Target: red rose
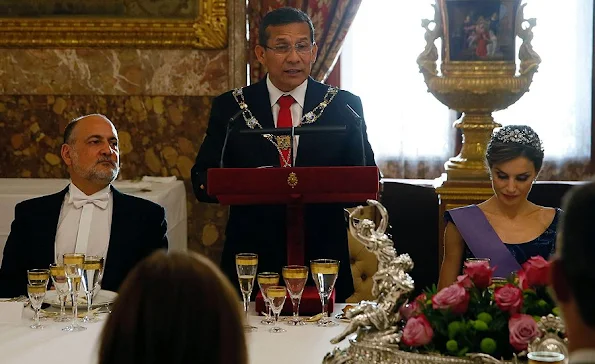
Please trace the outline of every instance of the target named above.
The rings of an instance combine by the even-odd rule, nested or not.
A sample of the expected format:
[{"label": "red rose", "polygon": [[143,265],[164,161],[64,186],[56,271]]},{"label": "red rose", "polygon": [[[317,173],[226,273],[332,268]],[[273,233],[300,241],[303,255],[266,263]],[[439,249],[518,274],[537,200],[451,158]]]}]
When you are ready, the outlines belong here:
[{"label": "red rose", "polygon": [[495,301],[497,305],[502,311],[514,314],[519,312],[523,304],[523,294],[521,289],[507,282],[504,286],[496,288],[494,294]]},{"label": "red rose", "polygon": [[490,286],[492,277],[493,269],[491,269],[488,261],[471,261],[464,263],[464,274],[470,277],[476,287],[480,289],[484,289]]},{"label": "red rose", "polygon": [[434,309],[450,309],[455,314],[462,314],[466,312],[469,304],[470,296],[468,292],[464,287],[457,283],[444,288],[432,297],[432,305]]},{"label": "red rose", "polygon": [[535,321],[532,316],[524,314],[515,314],[510,318],[508,323],[509,329],[509,341],[513,348],[518,352],[526,350],[530,342],[541,335],[536,322]]},{"label": "red rose", "polygon": [[471,279],[468,275],[464,274],[466,275],[459,275],[457,278],[457,283],[465,288],[469,288],[473,287],[473,283]]},{"label": "red rose", "polygon": [[520,289],[525,290],[529,288],[528,282],[527,281],[527,277],[525,271],[522,269],[517,272],[518,281],[518,285]]},{"label": "red rose", "polygon": [[546,286],[549,282],[549,262],[540,256],[535,256],[524,262],[522,266],[526,276],[528,286]]},{"label": "red rose", "polygon": [[408,320],[403,330],[402,340],[404,344],[412,347],[427,345],[431,340],[433,336],[433,331],[431,326],[427,318],[423,315],[419,315]]}]

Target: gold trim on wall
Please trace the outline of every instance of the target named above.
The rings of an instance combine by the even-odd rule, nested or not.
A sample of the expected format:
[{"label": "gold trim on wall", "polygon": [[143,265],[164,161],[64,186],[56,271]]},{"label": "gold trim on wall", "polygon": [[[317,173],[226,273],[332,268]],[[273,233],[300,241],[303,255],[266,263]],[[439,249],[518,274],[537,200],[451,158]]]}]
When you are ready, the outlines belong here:
[{"label": "gold trim on wall", "polygon": [[198,2],[198,12],[197,17],[191,20],[170,19],[164,18],[149,19],[127,18],[112,18],[85,16],[76,18],[71,16],[32,18],[0,18],[0,47],[8,48],[67,47],[121,47],[144,48],[176,48],[221,49],[227,46],[228,34],[227,5],[225,0],[192,0]]}]

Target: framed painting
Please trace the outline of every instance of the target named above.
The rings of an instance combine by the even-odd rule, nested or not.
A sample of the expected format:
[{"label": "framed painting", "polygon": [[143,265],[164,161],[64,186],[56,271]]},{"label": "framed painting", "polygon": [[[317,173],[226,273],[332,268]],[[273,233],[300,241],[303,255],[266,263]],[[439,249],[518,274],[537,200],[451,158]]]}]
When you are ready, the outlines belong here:
[{"label": "framed painting", "polygon": [[451,61],[514,61],[515,55],[515,17],[520,0],[446,0],[448,47],[448,56]]},{"label": "framed painting", "polygon": [[228,26],[225,0],[0,0],[0,47],[9,48],[21,47],[25,48],[46,47],[112,47],[221,49],[227,46]]}]

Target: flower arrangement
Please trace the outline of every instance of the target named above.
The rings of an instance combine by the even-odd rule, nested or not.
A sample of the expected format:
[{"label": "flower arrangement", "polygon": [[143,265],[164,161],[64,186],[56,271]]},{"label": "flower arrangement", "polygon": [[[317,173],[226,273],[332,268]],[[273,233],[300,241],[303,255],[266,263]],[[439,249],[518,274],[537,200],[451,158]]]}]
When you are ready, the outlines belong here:
[{"label": "flower arrangement", "polygon": [[455,356],[463,356],[468,353],[485,353],[497,358],[509,359],[526,351],[529,343],[542,334],[536,322],[542,317],[551,313],[559,317],[559,311],[545,289],[549,278],[549,263],[539,255],[529,259],[516,274],[506,280],[492,279],[493,270],[487,260],[467,261],[464,265],[463,275],[459,276],[456,283],[439,291],[434,286],[419,296],[412,302],[402,306],[400,312],[405,321],[400,345],[403,350],[422,352],[434,352]]}]

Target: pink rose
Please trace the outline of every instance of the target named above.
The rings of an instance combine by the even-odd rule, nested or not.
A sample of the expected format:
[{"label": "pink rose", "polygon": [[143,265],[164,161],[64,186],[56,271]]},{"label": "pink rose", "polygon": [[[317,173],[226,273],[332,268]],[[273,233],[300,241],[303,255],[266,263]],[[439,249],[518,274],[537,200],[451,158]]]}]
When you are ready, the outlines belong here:
[{"label": "pink rose", "polygon": [[425,293],[423,293],[414,298],[413,302],[409,302],[401,306],[399,311],[402,317],[407,320],[411,317],[419,315],[422,311],[422,308],[426,301],[427,297]]},{"label": "pink rose", "polygon": [[464,274],[470,277],[474,284],[478,289],[484,289],[490,286],[492,277],[493,269],[491,269],[488,261],[471,261],[464,263]]},{"label": "pink rose", "polygon": [[526,276],[528,286],[546,286],[549,282],[549,262],[540,256],[535,256],[524,262],[522,266]]},{"label": "pink rose", "polygon": [[457,283],[456,283],[444,288],[432,297],[432,305],[434,309],[450,309],[455,314],[462,314],[466,312],[469,304],[470,296],[468,292],[464,287]]},{"label": "pink rose", "polygon": [[508,323],[509,329],[509,341],[513,348],[518,352],[526,350],[530,342],[541,335],[536,322],[535,321],[532,316],[524,314],[515,314],[510,318]]},{"label": "pink rose", "polygon": [[471,279],[468,275],[464,274],[466,275],[459,275],[457,278],[457,283],[467,289],[473,287],[473,283]]},{"label": "pink rose", "polygon": [[404,344],[412,347],[427,345],[431,340],[433,336],[433,331],[431,326],[427,318],[423,315],[419,315],[408,320],[404,328],[403,333],[402,340]]},{"label": "pink rose", "polygon": [[497,305],[502,311],[514,314],[519,312],[523,304],[523,293],[521,289],[507,282],[504,286],[496,288],[494,294],[495,301]]},{"label": "pink rose", "polygon": [[415,301],[411,303],[407,303],[401,306],[399,310],[400,315],[406,320],[407,320],[419,314],[419,304]]}]

